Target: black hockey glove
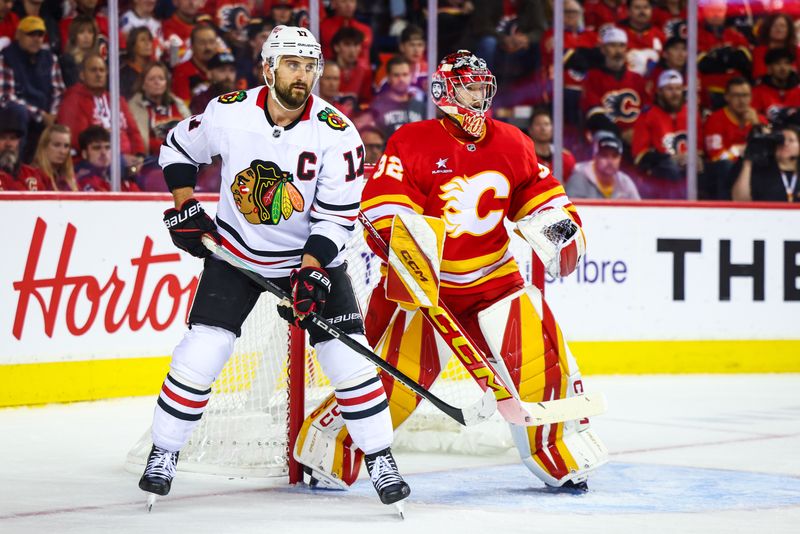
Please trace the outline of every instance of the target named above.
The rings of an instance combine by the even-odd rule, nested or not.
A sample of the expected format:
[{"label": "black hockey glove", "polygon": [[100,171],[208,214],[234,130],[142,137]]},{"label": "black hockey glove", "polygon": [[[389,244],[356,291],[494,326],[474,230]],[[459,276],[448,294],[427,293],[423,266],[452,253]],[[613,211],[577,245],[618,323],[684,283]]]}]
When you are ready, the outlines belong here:
[{"label": "black hockey glove", "polygon": [[310,312],[322,313],[331,290],[331,282],[325,269],[314,267],[304,267],[299,270],[293,271],[290,276],[290,281],[292,288],[292,298],[294,311],[295,315],[302,319]]},{"label": "black hockey glove", "polygon": [[206,258],[212,254],[202,243],[201,239],[204,234],[208,234],[220,244],[221,238],[217,231],[216,224],[205,212],[196,199],[190,198],[181,205],[179,209],[171,208],[164,211],[164,221],[169,231],[173,243],[179,248],[198,258]]}]

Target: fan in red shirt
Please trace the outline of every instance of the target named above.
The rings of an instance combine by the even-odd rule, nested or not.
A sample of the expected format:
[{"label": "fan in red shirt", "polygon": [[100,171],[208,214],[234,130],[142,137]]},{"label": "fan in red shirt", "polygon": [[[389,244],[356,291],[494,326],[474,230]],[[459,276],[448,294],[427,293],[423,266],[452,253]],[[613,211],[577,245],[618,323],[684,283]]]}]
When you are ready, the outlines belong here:
[{"label": "fan in red shirt", "polygon": [[[598,46],[599,40],[597,32],[584,28],[581,24],[581,16],[583,9],[577,0],[564,0],[564,49],[565,53],[564,60],[566,64],[574,55],[576,50],[591,50]],[[540,42],[540,53],[544,75],[549,82],[553,77],[553,61],[554,31],[551,26],[544,34]],[[565,87],[580,90],[585,67],[576,72],[567,67],[564,71],[564,81]]]},{"label": "fan in red shirt", "polygon": [[[100,125],[107,129],[111,128],[111,116],[110,97],[107,88],[107,70],[105,62],[99,54],[90,54],[84,59],[80,77],[81,81],[68,89],[60,107],[56,122],[68,126],[73,134],[73,147],[78,149],[76,135],[92,125]],[[120,150],[130,165],[145,151],[144,143],[125,99],[120,99]]]},{"label": "fan in red shirt", "polygon": [[19,22],[19,18],[17,14],[12,11],[13,1],[11,0],[0,0],[0,50],[14,41],[16,29]]},{"label": "fan in red shirt", "polygon": [[761,114],[767,117],[770,122],[775,121],[784,109],[793,105],[800,97],[800,78],[794,69],[795,55],[791,49],[770,49],[766,55],[765,62],[767,66],[767,74],[762,77],[757,85],[752,90],[752,106]]},{"label": "fan in red shirt", "polygon": [[95,19],[99,30],[107,41],[109,34],[109,26],[107,17],[99,12],[97,8],[98,0],[74,0],[75,4],[75,12],[70,16],[64,17],[59,23],[59,30],[61,38],[62,49],[66,49],[69,37],[69,27],[75,16],[83,14]]},{"label": "fan in red shirt", "polygon": [[332,45],[335,53],[335,60],[341,71],[340,91],[342,98],[353,98],[357,103],[356,108],[365,108],[373,99],[372,85],[372,72],[370,68],[359,63],[359,54],[363,47],[363,34],[357,29],[350,27],[343,27],[337,32],[332,41]]},{"label": "fan in red shirt", "polygon": [[190,58],[191,50],[191,38],[192,30],[198,22],[198,16],[206,0],[173,0],[176,9],[173,15],[162,23],[162,32],[167,52],[165,60],[172,67]]},{"label": "fan in red shirt", "polygon": [[191,59],[180,64],[173,70],[172,92],[179,98],[188,104],[194,96],[204,92],[208,87],[208,62],[218,51],[218,45],[216,32],[211,26],[203,24],[195,27],[191,34]]},{"label": "fan in red shirt", "polygon": [[363,66],[369,66],[369,55],[373,40],[373,34],[372,30],[369,26],[354,19],[357,4],[356,0],[331,0],[331,6],[334,11],[335,15],[324,20],[320,25],[320,38],[324,59],[329,60],[335,58],[335,51],[333,45],[334,36],[343,28],[352,28],[360,31],[363,35],[363,43],[358,59],[358,63]]},{"label": "fan in red shirt", "polygon": [[686,198],[686,164],[687,156],[686,105],[684,99],[684,81],[681,74],[674,70],[665,70],[658,79],[658,88],[654,101],[654,105],[641,115],[635,126],[632,146],[632,150],[637,167],[647,177],[656,180],[646,180],[639,188],[643,198]]},{"label": "fan in red shirt", "polygon": [[645,77],[653,68],[659,59],[666,40],[663,31],[652,23],[652,16],[653,12],[651,0],[629,0],[628,4],[629,18],[621,23],[621,27],[627,33],[628,45],[627,60],[629,69]]},{"label": "fan in red shirt", "polygon": [[701,103],[704,107],[719,108],[723,103],[722,95],[729,79],[739,76],[749,77],[751,69],[751,55],[749,41],[735,29],[724,26],[727,7],[725,0],[705,0],[700,7],[701,24],[698,30],[698,69],[701,88]]},{"label": "fan in red shirt", "polygon": [[774,49],[787,48],[795,52],[795,70],[800,72],[800,63],[798,63],[798,47],[793,19],[784,13],[778,13],[767,16],[760,24],[757,32],[758,44],[753,51],[753,60],[752,75],[753,79],[758,79],[767,74],[767,65],[765,61],[767,51]]},{"label": "fan in red shirt", "polygon": [[732,160],[739,158],[743,153],[747,137],[753,125],[758,123],[766,124],[767,120],[752,107],[752,96],[750,83],[745,78],[734,78],[728,83],[725,93],[726,106],[712,113],[707,119],[703,128],[704,147],[707,159],[711,161]]},{"label": "fan in red shirt", "polygon": [[[549,113],[546,109],[539,108],[534,110],[528,130],[529,137],[534,141],[534,146],[538,163],[546,167],[552,172],[553,170],[553,129],[552,120]],[[561,176],[561,183],[565,184],[571,175],[576,163],[575,157],[568,149],[563,148],[561,154],[562,163]]]},{"label": "fan in red shirt", "polygon": [[727,84],[724,95],[726,106],[714,112],[708,117],[703,126],[703,140],[706,159],[708,162],[705,173],[708,183],[702,185],[702,191],[708,198],[731,199],[731,189],[735,177],[732,174],[734,165],[744,153],[748,135],[755,124],[766,124],[766,119],[751,106],[752,99],[750,82],[744,78],[733,78]]},{"label": "fan in red shirt", "polygon": [[584,17],[586,28],[592,30],[599,32],[604,26],[609,25],[614,26],[620,21],[624,20],[628,15],[628,11],[624,0],[586,0],[584,7]]},{"label": "fan in red shirt", "polygon": [[591,132],[605,130],[613,132],[630,144],[633,127],[643,108],[650,100],[644,77],[627,69],[625,57],[627,37],[624,31],[615,27],[606,27],[601,33],[601,50],[605,59],[603,66],[589,70],[583,85],[584,91],[581,102],[581,109],[586,115],[586,125]]},{"label": "fan in red shirt", "polygon": [[664,0],[661,5],[657,5],[653,7],[653,16],[652,21],[653,25],[661,29],[668,38],[675,37],[679,37],[686,38],[686,22],[687,18],[686,5],[686,0]]}]

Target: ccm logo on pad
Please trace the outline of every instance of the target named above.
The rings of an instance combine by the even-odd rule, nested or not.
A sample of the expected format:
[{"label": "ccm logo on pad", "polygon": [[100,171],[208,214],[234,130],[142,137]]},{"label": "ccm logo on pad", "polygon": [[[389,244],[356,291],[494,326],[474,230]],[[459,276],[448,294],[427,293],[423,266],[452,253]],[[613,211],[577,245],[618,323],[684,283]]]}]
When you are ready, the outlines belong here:
[{"label": "ccm logo on pad", "polygon": [[407,250],[400,251],[400,256],[404,259],[406,264],[414,273],[419,279],[421,281],[425,282],[430,281],[425,277],[423,272],[412,258],[411,254]]}]

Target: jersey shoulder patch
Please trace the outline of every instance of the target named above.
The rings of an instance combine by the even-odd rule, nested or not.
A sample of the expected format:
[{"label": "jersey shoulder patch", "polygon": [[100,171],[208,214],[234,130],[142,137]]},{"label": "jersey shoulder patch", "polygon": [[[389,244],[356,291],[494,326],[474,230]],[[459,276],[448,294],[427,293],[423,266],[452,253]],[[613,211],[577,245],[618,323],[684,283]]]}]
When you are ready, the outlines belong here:
[{"label": "jersey shoulder patch", "polygon": [[340,114],[331,107],[326,107],[317,113],[318,120],[324,123],[333,130],[342,131],[346,129],[349,125]]},{"label": "jersey shoulder patch", "polygon": [[240,91],[235,91],[224,94],[218,97],[218,102],[225,104],[231,104],[240,102],[244,101],[247,97],[247,92],[244,90],[238,90]]}]

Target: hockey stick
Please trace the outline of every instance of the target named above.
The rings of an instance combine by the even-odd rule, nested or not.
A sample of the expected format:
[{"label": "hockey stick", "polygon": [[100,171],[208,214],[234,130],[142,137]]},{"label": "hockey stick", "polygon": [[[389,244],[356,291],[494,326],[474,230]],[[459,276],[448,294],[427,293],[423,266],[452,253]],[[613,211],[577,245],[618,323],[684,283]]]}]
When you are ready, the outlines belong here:
[{"label": "hockey stick", "polygon": [[[606,411],[606,400],[602,394],[583,394],[567,398],[535,403],[521,401],[511,393],[492,366],[491,362],[475,343],[449,310],[439,296],[437,303],[429,307],[422,306],[418,308],[438,332],[471,376],[484,391],[491,390],[497,401],[497,408],[505,420],[513,424],[525,426],[537,426],[600,415]],[[385,257],[389,258],[389,247],[363,212],[359,212],[359,220],[364,226],[372,240]]]},{"label": "hockey stick", "polygon": [[[459,408],[452,406],[424,388],[418,383],[384,360],[317,313],[313,312],[307,316],[312,323],[362,356],[383,370],[423,398],[429,401],[438,409],[462,425],[471,426],[488,420],[496,410],[497,406],[494,395],[489,392],[485,394],[476,402],[463,408]],[[204,236],[202,240],[204,245],[212,252],[238,270],[257,284],[280,299],[284,305],[292,306],[289,294],[271,281],[252,270],[244,261],[225,249],[210,237]]]}]

